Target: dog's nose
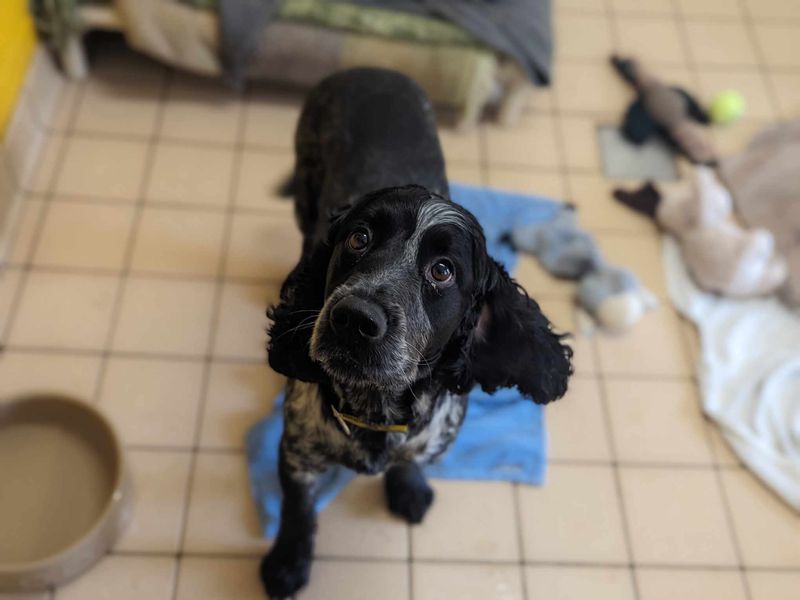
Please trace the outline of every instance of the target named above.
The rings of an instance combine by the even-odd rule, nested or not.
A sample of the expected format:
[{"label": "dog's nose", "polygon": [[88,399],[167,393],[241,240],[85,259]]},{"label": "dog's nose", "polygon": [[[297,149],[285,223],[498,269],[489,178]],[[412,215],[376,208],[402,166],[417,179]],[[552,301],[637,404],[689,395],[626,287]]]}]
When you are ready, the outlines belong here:
[{"label": "dog's nose", "polygon": [[331,311],[331,325],[337,334],[349,334],[355,336],[359,336],[365,340],[376,341],[384,337],[387,329],[387,321],[385,313],[381,307],[374,303],[355,296],[348,296],[338,301]]}]

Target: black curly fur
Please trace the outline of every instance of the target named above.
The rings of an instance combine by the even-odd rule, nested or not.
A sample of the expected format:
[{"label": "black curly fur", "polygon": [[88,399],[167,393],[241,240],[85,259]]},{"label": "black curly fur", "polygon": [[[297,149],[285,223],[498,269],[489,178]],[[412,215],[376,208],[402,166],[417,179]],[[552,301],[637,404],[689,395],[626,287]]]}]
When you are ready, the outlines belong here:
[{"label": "black curly fur", "polygon": [[[564,395],[571,372],[571,352],[537,305],[497,262],[488,256],[483,231],[473,214],[450,202],[441,149],[428,100],[415,84],[398,74],[374,69],[359,69],[332,76],[310,94],[298,125],[296,170],[291,185],[304,242],[301,260],[282,285],[279,303],[269,309],[269,362],[273,369],[291,379],[318,385],[321,419],[332,419],[329,403],[336,402],[343,411],[353,399],[347,392],[337,396],[337,386],[350,385],[349,391],[366,398],[360,410],[406,417],[410,437],[429,430],[435,409],[449,401],[447,418],[463,419],[466,395],[476,383],[488,391],[516,385],[522,394],[543,405]],[[315,469],[302,470],[298,462],[315,466],[334,460],[356,470],[373,473],[388,469],[385,484],[389,509],[413,524],[422,520],[434,497],[413,457],[391,458],[385,433],[355,431],[335,449],[320,445],[302,445],[303,430],[291,432],[291,392],[287,392],[286,416],[280,468],[284,500],[279,537],[261,565],[261,578],[268,593],[277,598],[291,595],[309,580],[316,518],[311,497]],[[395,310],[409,312],[407,332],[424,322],[426,337],[416,377],[404,391],[386,389],[369,380],[367,389],[333,377],[309,356],[314,322],[329,295],[341,284],[369,276],[379,283],[357,292],[381,302],[391,293]],[[463,278],[443,292],[421,276],[416,260],[434,260],[437,252],[452,252],[461,257]],[[365,223],[385,233],[381,243],[358,260],[345,252],[343,240],[350,228]],[[429,222],[421,231],[438,230],[428,238],[418,237],[415,258],[402,264],[397,260],[417,230],[419,216],[431,204],[447,209],[451,224]],[[431,460],[448,447],[460,426],[460,419],[445,433],[435,430],[442,441],[424,460]],[[347,353],[351,361],[360,349],[351,345]],[[423,248],[427,240],[446,249]],[[409,313],[412,304],[421,311]]]},{"label": "black curly fur", "polygon": [[321,309],[324,301],[325,287],[325,274],[330,256],[330,247],[324,243],[319,245],[312,251],[302,256],[298,264],[283,283],[280,295],[280,303],[268,308],[267,315],[271,323],[269,330],[268,354],[270,366],[278,373],[306,382],[315,383],[322,381],[324,375],[319,365],[313,362],[309,356],[310,326],[317,311]]}]

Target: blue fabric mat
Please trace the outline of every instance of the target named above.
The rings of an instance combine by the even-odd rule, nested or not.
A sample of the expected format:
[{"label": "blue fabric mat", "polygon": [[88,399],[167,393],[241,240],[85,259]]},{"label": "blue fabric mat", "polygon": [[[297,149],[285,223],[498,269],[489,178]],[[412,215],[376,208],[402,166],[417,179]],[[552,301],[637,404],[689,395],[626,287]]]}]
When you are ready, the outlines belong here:
[{"label": "blue fabric mat", "polygon": [[[473,480],[502,480],[537,485],[543,483],[546,461],[546,445],[542,407],[522,398],[515,389],[501,390],[490,396],[476,387],[470,394],[468,411],[462,428],[454,444],[437,463],[426,468],[427,475],[434,478]],[[453,184],[451,190],[453,199],[472,212],[484,228],[489,253],[511,272],[517,261],[516,253],[501,239],[515,227],[552,220],[565,207],[562,203],[544,198],[504,192],[490,189]],[[280,513],[281,494],[277,471],[278,449],[283,423],[282,409],[284,397],[282,392],[276,400],[271,414],[251,428],[246,437],[246,444],[252,493],[256,502],[264,535],[271,538],[277,533]],[[321,511],[356,474],[343,467],[334,467],[326,473],[318,486],[316,506]]]}]

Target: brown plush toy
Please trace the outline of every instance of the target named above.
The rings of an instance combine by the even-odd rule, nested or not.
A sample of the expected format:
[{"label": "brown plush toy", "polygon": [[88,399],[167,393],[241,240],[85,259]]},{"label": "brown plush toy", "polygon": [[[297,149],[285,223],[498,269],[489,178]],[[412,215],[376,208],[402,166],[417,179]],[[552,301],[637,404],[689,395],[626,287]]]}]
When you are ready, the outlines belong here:
[{"label": "brown plush toy", "polygon": [[786,262],[777,254],[772,233],[762,229],[744,229],[734,221],[732,213],[733,204],[728,190],[721,184],[712,169],[698,166],[695,170],[695,179],[691,188],[682,192],[662,195],[651,183],[636,191],[614,190],[614,197],[628,207],[656,220],[661,228],[675,237],[680,244],[683,258],[696,283],[704,290],[732,297],[744,298],[768,294],[781,287],[787,276]]},{"label": "brown plush toy", "polygon": [[691,161],[698,164],[714,165],[717,159],[715,151],[704,129],[710,122],[709,115],[690,94],[681,88],[670,86],[660,81],[644,70],[638,62],[632,59],[625,59],[615,55],[611,57],[612,64],[624,79],[636,89],[638,96],[628,109],[625,115],[622,130],[624,137],[634,144],[642,144],[654,134],[659,134]]}]

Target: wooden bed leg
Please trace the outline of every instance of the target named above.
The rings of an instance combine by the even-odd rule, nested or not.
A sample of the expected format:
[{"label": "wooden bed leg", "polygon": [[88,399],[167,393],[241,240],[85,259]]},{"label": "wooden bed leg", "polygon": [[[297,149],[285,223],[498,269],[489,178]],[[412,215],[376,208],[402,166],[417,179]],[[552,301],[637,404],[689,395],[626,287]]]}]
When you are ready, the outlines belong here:
[{"label": "wooden bed leg", "polygon": [[82,34],[76,33],[69,37],[62,51],[60,56],[63,69],[68,78],[78,80],[87,78],[89,72],[88,61],[83,40]]},{"label": "wooden bed leg", "polygon": [[503,96],[499,104],[497,118],[499,123],[504,126],[512,126],[519,122],[530,94],[533,87],[525,75],[516,65],[506,62],[501,68],[504,91]]},{"label": "wooden bed leg", "polygon": [[466,131],[475,127],[479,121],[486,107],[490,102],[497,89],[498,65],[496,60],[493,56],[491,60],[482,61],[474,73],[471,88],[463,106],[459,108],[455,126],[456,130]]}]

